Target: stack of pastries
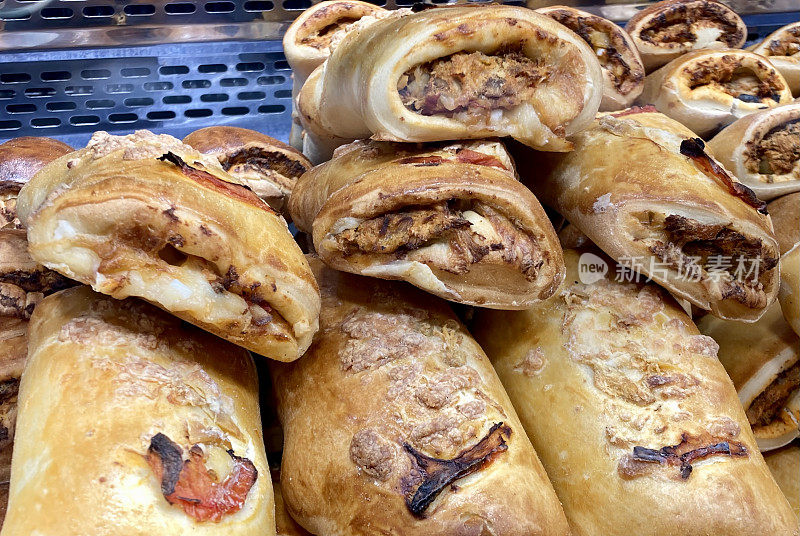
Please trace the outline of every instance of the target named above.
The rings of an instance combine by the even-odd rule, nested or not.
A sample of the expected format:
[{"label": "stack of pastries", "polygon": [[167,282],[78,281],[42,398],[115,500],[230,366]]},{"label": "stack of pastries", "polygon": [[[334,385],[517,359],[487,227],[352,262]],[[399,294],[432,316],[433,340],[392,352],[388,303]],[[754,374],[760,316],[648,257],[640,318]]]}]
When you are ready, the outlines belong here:
[{"label": "stack of pastries", "polygon": [[1,535],[258,535],[649,536],[798,535],[800,448],[800,105],[791,103],[798,34],[792,24],[745,52],[746,28],[737,14],[715,0],[665,0],[643,10],[624,27],[572,7],[458,6],[388,10],[356,0],[325,0],[302,13],[287,31],[283,46],[294,73],[292,146],[255,131],[229,126],[203,128],[181,139],[145,131],[120,136],[98,131],[79,151],[49,139],[18,138],[0,146],[0,307],[0,479],[9,500]]}]

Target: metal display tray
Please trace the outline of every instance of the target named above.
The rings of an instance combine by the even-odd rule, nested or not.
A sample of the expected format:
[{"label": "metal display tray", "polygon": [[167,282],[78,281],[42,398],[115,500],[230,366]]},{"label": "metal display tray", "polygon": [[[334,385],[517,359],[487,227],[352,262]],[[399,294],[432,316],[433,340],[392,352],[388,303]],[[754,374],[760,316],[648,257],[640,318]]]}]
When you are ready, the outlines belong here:
[{"label": "metal display tray", "polygon": [[[181,138],[195,129],[213,125],[234,125],[258,130],[284,141],[288,138],[291,108],[291,71],[283,54],[280,39],[293,18],[312,3],[308,0],[285,0],[205,1],[197,0],[128,2],[117,0],[0,0],[0,141],[20,136],[52,136],[79,148],[96,130],[125,134],[137,129],[147,129]],[[735,3],[749,28],[748,43],[759,40],[779,27],[800,18],[800,0],[761,0]],[[622,23],[645,4],[588,2],[567,2]],[[414,0],[375,0],[376,4],[392,7],[411,5]]]}]

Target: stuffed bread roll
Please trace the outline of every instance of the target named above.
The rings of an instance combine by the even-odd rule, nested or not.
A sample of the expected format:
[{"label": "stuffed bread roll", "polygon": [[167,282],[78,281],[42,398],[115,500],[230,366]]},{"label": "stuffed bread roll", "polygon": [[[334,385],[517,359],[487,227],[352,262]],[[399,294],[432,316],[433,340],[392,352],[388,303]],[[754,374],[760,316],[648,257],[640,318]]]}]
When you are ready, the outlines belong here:
[{"label": "stuffed bread roll", "polygon": [[649,72],[690,51],[700,49],[741,48],[745,43],[747,36],[747,27],[741,18],[731,9],[722,3],[715,0],[665,0],[651,5],[635,14],[626,24],[625,29],[631,36],[641,55],[645,68]]},{"label": "stuffed bread roll", "polygon": [[754,52],[768,58],[771,63],[778,69],[786,80],[795,97],[800,97],[800,21],[786,25],[770,34],[760,43],[750,48]]},{"label": "stuffed bread roll", "polygon": [[643,109],[634,109],[618,114],[603,115],[588,129],[573,138],[577,150],[565,155],[537,153],[518,160],[523,177],[540,200],[556,209],[614,259],[656,281],[678,297],[723,318],[755,321],[774,300],[779,287],[778,248],[764,205],[748,188],[739,183],[703,150],[703,143],[684,127],[663,115]]},{"label": "stuffed bread roll", "polygon": [[596,15],[567,6],[551,6],[535,10],[552,18],[575,32],[591,46],[600,62],[603,75],[603,95],[600,106],[600,111],[609,111],[618,110],[629,107],[643,90],[645,73],[641,58],[630,36],[620,27],[609,20]]},{"label": "stuffed bread roll", "polygon": [[317,287],[306,261],[281,216],[221,168],[215,158],[201,154],[173,137],[143,131],[121,137],[96,132],[87,148],[52,162],[21,190],[18,206],[20,217],[27,226],[32,259],[115,298],[142,297],[189,322],[267,357],[286,361],[298,358],[309,345],[317,326],[319,300]]},{"label": "stuffed bread roll", "polygon": [[18,228],[22,227],[16,214],[16,199],[22,186],[29,181],[32,176],[47,164],[57,158],[73,151],[71,147],[59,141],[44,137],[19,137],[0,144],[0,228],[9,227]]},{"label": "stuffed bread roll", "polygon": [[523,308],[552,294],[563,277],[563,265],[557,236],[537,199],[517,180],[511,159],[500,141],[483,141],[421,147],[374,141],[358,142],[340,148],[332,161],[312,169],[298,183],[290,201],[290,212],[299,229],[313,234],[314,248],[326,264],[340,270],[379,278],[404,280],[440,297],[467,304],[496,308]]},{"label": "stuffed bread roll", "polygon": [[[321,68],[323,74],[314,80],[321,88],[306,88],[313,80],[308,80],[300,94],[299,106],[304,118],[319,124],[319,128],[341,138],[373,138],[378,140],[417,142],[483,138],[489,136],[511,136],[528,145],[545,150],[566,151],[572,147],[565,138],[586,127],[597,110],[602,96],[602,73],[594,53],[582,39],[550,18],[519,6],[479,6],[442,7],[405,15],[392,15],[346,34]],[[319,97],[318,115],[310,118],[303,99],[318,92]]]},{"label": "stuffed bread roll", "polygon": [[304,155],[289,145],[256,131],[242,128],[226,126],[217,126],[204,128],[196,131],[184,138],[183,142],[202,153],[210,155],[218,159],[223,169],[247,186],[276,211],[281,212],[298,177],[310,169],[311,163]]},{"label": "stuffed bread roll", "polygon": [[484,354],[446,305],[406,285],[364,278],[331,270],[315,259],[311,263],[323,291],[322,329],[308,353],[293,365],[271,366],[285,438],[281,470],[282,495],[293,518],[313,534],[360,535],[366,534],[441,535],[567,535],[568,529],[561,507],[502,387]]},{"label": "stuffed bread roll", "polygon": [[473,331],[496,369],[548,473],[576,536],[661,536],[796,535],[796,519],[762,459],[730,380],[716,357],[717,344],[701,334],[672,298],[656,285],[618,282],[613,261],[590,252],[564,251],[568,276],[558,294],[524,312],[476,311]]},{"label": "stuffed bread roll", "polygon": [[800,447],[796,442],[779,449],[765,453],[764,458],[773,476],[783,492],[793,509],[796,516],[800,517],[800,480],[797,476],[800,472]]},{"label": "stuffed bread roll", "polygon": [[800,104],[788,104],[742,117],[722,130],[708,142],[708,149],[727,169],[731,170],[740,181],[752,189],[760,199],[769,200],[788,193],[800,191]]},{"label": "stuffed bread roll", "polygon": [[784,254],[792,248],[796,243],[800,242],[800,192],[794,193],[782,196],[768,203],[767,210],[771,217],[774,228],[775,234],[780,250],[781,254]]},{"label": "stuffed bread roll", "polygon": [[736,387],[742,404],[761,450],[765,451],[783,446],[798,436],[798,423],[800,419],[800,340],[783,318],[780,306],[775,302],[760,320],[744,329],[740,323],[720,320],[707,315],[697,322],[701,332],[714,338],[720,344],[719,357]]},{"label": "stuffed bread roll", "polygon": [[321,93],[322,85],[321,81],[324,74],[324,67],[320,66],[311,74],[301,90],[297,102],[299,119],[303,128],[302,143],[302,151],[314,165],[318,165],[331,159],[336,148],[354,141],[351,139],[343,138],[324,128],[318,120],[322,113]]},{"label": "stuffed bread roll", "polygon": [[786,320],[795,332],[800,336],[800,243],[798,243],[788,252],[781,257],[781,284],[779,294],[779,300],[781,309]]},{"label": "stuffed bread roll", "polygon": [[118,301],[93,292],[87,287],[78,287],[49,296],[37,308],[31,321],[29,358],[20,386],[16,445],[12,465],[9,511],[2,532],[4,536],[23,534],[58,534],[63,536],[93,534],[138,535],[142,534],[257,535],[275,534],[273,496],[261,435],[256,370],[247,351],[192,327],[146,303],[136,300]]},{"label": "stuffed bread roll", "polygon": [[792,95],[785,80],[769,61],[755,53],[739,50],[720,50],[716,51],[696,51],[683,55],[646,77],[643,94],[638,99],[641,103],[654,105],[659,111],[680,122],[700,136],[706,136],[746,115],[792,102]]}]

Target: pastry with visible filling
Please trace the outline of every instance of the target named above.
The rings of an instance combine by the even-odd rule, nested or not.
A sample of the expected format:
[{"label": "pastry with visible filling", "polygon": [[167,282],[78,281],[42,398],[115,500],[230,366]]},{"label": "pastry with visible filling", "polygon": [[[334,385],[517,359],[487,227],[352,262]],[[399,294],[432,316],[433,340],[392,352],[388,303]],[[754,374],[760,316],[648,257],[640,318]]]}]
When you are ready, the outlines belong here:
[{"label": "pastry with visible filling", "polygon": [[749,48],[754,52],[768,58],[771,63],[778,69],[786,80],[795,97],[800,97],[800,21],[786,25],[770,34],[761,42]]},{"label": "pastry with visible filling", "polygon": [[278,212],[283,212],[290,193],[299,176],[312,167],[310,162],[302,153],[280,141],[256,131],[237,127],[225,126],[201,128],[184,138],[183,142],[200,152],[217,158],[223,169],[243,183]]},{"label": "pastry with visible filling", "polygon": [[800,479],[797,478],[800,473],[800,447],[797,443],[793,443],[782,448],[765,453],[764,457],[770,471],[792,507],[796,516],[800,517]]},{"label": "pastry with visible filling", "polygon": [[216,158],[202,154],[170,136],[140,131],[129,136],[112,136],[104,132],[95,133],[86,148],[52,162],[22,189],[18,204],[19,215],[27,227],[30,253],[35,261],[116,298],[139,296],[206,330],[267,357],[285,361],[297,359],[308,346],[317,327],[319,293],[307,263],[281,216],[221,167]]},{"label": "pastry with visible filling", "polygon": [[61,535],[118,534],[275,535],[273,494],[261,434],[256,369],[247,351],[191,326],[138,299],[115,300],[82,286],[57,293],[40,302],[31,320],[28,362],[19,389],[18,424],[12,465],[8,512],[1,534],[5,536],[28,534],[57,534]]},{"label": "pastry with visible filling", "polygon": [[320,333],[306,355],[295,363],[271,366],[285,440],[281,470],[282,494],[291,516],[311,533],[350,536],[370,534],[437,535],[567,535],[569,530],[560,505],[528,439],[486,356],[445,304],[409,286],[333,271],[314,258],[311,263],[324,295]]},{"label": "pastry with visible filling", "polygon": [[[631,105],[643,90],[645,73],[641,58],[630,36],[621,27],[602,17],[567,6],[551,6],[535,10],[552,18],[575,32],[592,47],[601,65],[603,76],[603,95],[600,106],[600,111],[611,111],[623,109]],[[529,5],[537,2],[532,0]]]},{"label": "pastry with visible filling", "polygon": [[722,318],[752,321],[757,320],[777,295],[779,251],[765,206],[750,189],[740,183],[704,150],[704,142],[678,123],[649,108],[601,115],[592,126],[574,137],[575,151],[562,155],[529,152],[517,160],[523,179],[542,202],[556,209],[611,257],[637,272],[645,274],[677,296]]},{"label": "pastry with visible filling", "polygon": [[714,338],[720,345],[719,358],[731,377],[761,450],[766,451],[783,446],[798,436],[798,424],[800,417],[800,340],[785,320],[778,303],[774,303],[760,320],[744,329],[740,323],[721,320],[707,315],[697,322],[701,332]]},{"label": "pastry with visible filling", "polygon": [[[766,467],[729,378],[716,357],[717,345],[712,338],[700,334],[691,320],[665,291],[652,283],[619,282],[615,263],[594,249],[564,251],[568,278],[552,298],[528,310],[517,312],[477,310],[472,330],[494,365],[556,490],[575,536],[661,536],[674,533],[687,536],[770,535],[792,536],[797,532],[796,518]],[[584,270],[588,266],[606,267],[607,272]]]},{"label": "pastry with visible filling", "polygon": [[404,280],[445,299],[492,308],[522,308],[551,295],[563,277],[561,252],[554,229],[536,198],[517,180],[511,159],[500,141],[482,141],[420,146],[370,141],[341,146],[332,160],[313,169],[300,179],[290,200],[291,215],[298,228],[313,235],[314,248],[326,264],[340,270],[379,278]]},{"label": "pastry with visible filling", "polygon": [[646,77],[644,89],[638,101],[644,104],[652,104],[661,112],[678,121],[697,134],[704,137],[749,114],[791,103],[792,95],[785,80],[774,66],[762,56],[742,50],[721,50],[717,51],[696,51],[683,55]]},{"label": "pastry with visible filling", "polygon": [[371,137],[378,140],[420,142],[509,136],[538,149],[550,151],[568,151],[572,146],[566,138],[585,127],[592,120],[602,97],[602,72],[594,53],[581,38],[548,17],[520,7],[495,5],[444,7],[388,16],[357,30],[348,32],[326,61],[304,85],[298,100],[302,122],[312,131],[334,137],[354,139]]},{"label": "pastry with visible filling", "polygon": [[751,114],[739,119],[721,131],[708,142],[708,149],[725,167],[733,172],[740,181],[752,189],[761,199],[768,200],[793,192],[800,192],[800,104],[788,104],[774,108]]},{"label": "pastry with visible filling", "polygon": [[794,193],[782,196],[769,202],[767,206],[767,210],[771,217],[774,228],[776,239],[780,249],[780,253],[784,254],[792,248],[796,243],[800,242],[800,192]]},{"label": "pastry with visible filling", "polygon": [[635,14],[625,26],[626,31],[630,34],[641,55],[645,68],[649,72],[690,51],[701,49],[741,48],[747,39],[747,27],[741,18],[731,9],[721,2],[714,0],[665,0],[651,5]]}]

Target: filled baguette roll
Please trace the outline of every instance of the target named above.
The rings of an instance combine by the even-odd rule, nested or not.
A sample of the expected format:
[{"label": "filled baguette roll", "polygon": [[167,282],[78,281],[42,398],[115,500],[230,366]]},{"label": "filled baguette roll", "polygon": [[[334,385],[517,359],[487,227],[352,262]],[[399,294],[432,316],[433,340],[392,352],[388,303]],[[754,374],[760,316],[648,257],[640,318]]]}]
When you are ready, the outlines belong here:
[{"label": "filled baguette roll", "polygon": [[800,447],[796,442],[781,448],[764,454],[765,460],[773,476],[783,492],[793,509],[796,516],[800,517],[800,479],[796,478],[800,471]]},{"label": "filled baguette roll", "polygon": [[[371,137],[378,140],[418,142],[508,136],[542,150],[565,151],[572,147],[566,138],[585,127],[597,111],[602,95],[602,73],[594,53],[582,39],[550,18],[521,7],[493,5],[434,8],[410,14],[394,14],[346,34],[321,67],[321,76],[308,79],[298,97],[303,121],[317,123],[317,129],[338,137],[351,139]],[[304,99],[316,96],[320,106],[306,106]]]},{"label": "filled baguette roll", "polygon": [[386,279],[402,279],[440,297],[462,303],[495,308],[523,308],[552,294],[564,276],[561,250],[554,229],[536,198],[516,179],[513,163],[501,142],[482,141],[414,147],[409,145],[370,141],[354,143],[340,148],[334,158],[301,177],[290,200],[290,212],[298,228],[312,234],[315,250],[326,264],[339,270]]},{"label": "filled baguette roll", "polygon": [[798,437],[798,424],[800,417],[800,340],[784,319],[779,305],[775,302],[760,320],[744,329],[740,323],[721,320],[707,315],[697,322],[701,332],[719,342],[719,358],[736,387],[738,394],[761,450],[765,451],[780,447]]},{"label": "filled baguette roll", "polygon": [[[552,18],[575,32],[592,47],[600,63],[603,76],[603,94],[599,111],[613,111],[629,107],[642,92],[644,85],[645,72],[639,52],[627,32],[609,20],[599,16],[567,6],[551,6],[535,10]],[[528,3],[534,4],[535,0]]]},{"label": "filled baguette roll", "polygon": [[192,327],[146,303],[136,300],[118,301],[81,286],[52,295],[39,304],[31,322],[29,359],[20,385],[18,425],[12,467],[9,508],[2,535],[53,534],[63,535],[108,534],[123,535],[144,534],[253,535],[275,534],[273,494],[261,435],[256,371],[248,352]]},{"label": "filled baguette roll", "polygon": [[792,248],[796,243],[800,242],[800,192],[795,192],[775,199],[768,203],[767,208],[773,223],[776,239],[780,249],[780,253],[784,254]]},{"label": "filled baguette roll", "polygon": [[755,321],[776,298],[779,285],[778,248],[765,206],[747,187],[741,184],[704,151],[704,144],[683,126],[661,114],[645,109],[633,109],[617,114],[603,115],[589,128],[574,137],[575,151],[562,155],[529,152],[518,163],[524,180],[542,202],[555,208],[610,256],[630,269],[644,274],[666,288],[675,295],[722,318]]},{"label": "filled baguette roll", "polygon": [[200,152],[217,158],[222,168],[248,187],[275,210],[279,212],[283,212],[287,200],[298,177],[311,168],[311,162],[301,153],[292,147],[259,132],[243,128],[227,126],[216,126],[201,129],[193,132],[184,138],[183,142]]},{"label": "filled baguette roll", "polygon": [[567,523],[549,481],[509,401],[484,353],[446,305],[404,284],[390,283],[334,271],[313,258],[311,264],[322,288],[323,302],[321,331],[307,354],[294,364],[270,366],[285,438],[281,469],[282,496],[292,517],[311,533],[344,536],[372,534],[435,535],[568,535]]},{"label": "filled baguette roll", "polygon": [[726,168],[732,171],[739,180],[753,190],[760,199],[769,200],[788,193],[800,191],[800,103],[792,103],[748,115],[737,120],[722,130],[708,142],[708,149]]},{"label": "filled baguette roll", "polygon": [[128,136],[111,136],[104,132],[96,133],[85,149],[54,161],[34,177],[21,191],[17,211],[27,227],[30,253],[35,261],[116,298],[138,296],[210,332],[270,358],[287,361],[297,359],[309,345],[317,326],[319,291],[306,261],[281,216],[220,167],[216,159],[200,153],[170,136],[141,131]]},{"label": "filled baguette roll", "polygon": [[800,242],[781,257],[781,284],[779,294],[779,302],[785,319],[796,333],[800,336]]},{"label": "filled baguette roll", "polygon": [[761,43],[749,48],[754,52],[768,58],[771,63],[779,70],[787,82],[795,97],[800,97],[800,20],[787,25],[770,34]]},{"label": "filled baguette roll", "polygon": [[648,72],[656,69],[661,66],[690,51],[701,49],[741,48],[747,39],[747,27],[743,20],[729,7],[717,0],[665,0],[653,4],[635,14],[625,26],[641,55],[644,65]]},{"label": "filled baguette roll", "polygon": [[674,300],[656,285],[618,281],[614,262],[589,250],[565,250],[567,277],[558,294],[526,311],[512,312],[477,310],[472,330],[494,365],[556,490],[575,536],[661,536],[796,535],[796,519],[764,463],[729,378],[716,357],[717,344],[710,338],[702,335]]},{"label": "filled baguette roll", "polygon": [[678,121],[697,134],[704,137],[746,115],[792,102],[792,95],[786,82],[779,72],[766,58],[748,51],[727,49],[714,51],[703,50],[684,54],[646,77],[643,91],[638,100],[644,104],[652,104],[661,112]]}]

